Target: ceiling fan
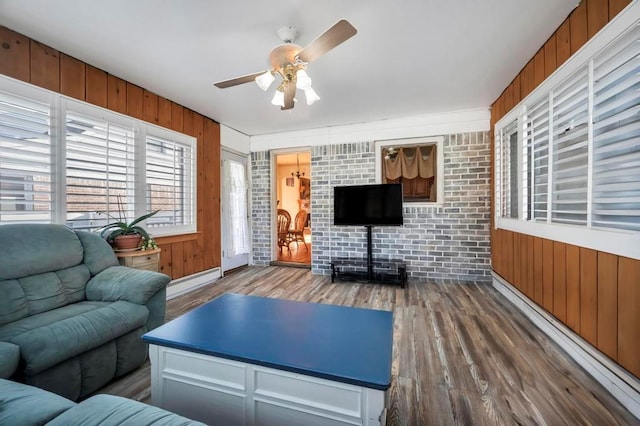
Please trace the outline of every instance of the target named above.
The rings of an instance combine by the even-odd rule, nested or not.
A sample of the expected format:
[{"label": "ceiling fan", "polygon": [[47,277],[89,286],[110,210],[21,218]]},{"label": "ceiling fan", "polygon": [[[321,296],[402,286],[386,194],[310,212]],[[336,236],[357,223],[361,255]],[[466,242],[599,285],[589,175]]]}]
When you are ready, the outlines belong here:
[{"label": "ceiling fan", "polygon": [[272,69],[214,83],[217,88],[225,88],[255,81],[262,90],[266,91],[274,80],[276,74],[281,75],[282,81],[275,93],[272,104],[280,106],[282,110],[292,109],[297,88],[305,91],[308,106],[320,99],[311,86],[312,81],[305,71],[309,63],[314,61],[329,51],[355,35],[358,31],[346,20],[342,19],[303,48],[293,43],[299,34],[293,27],[283,27],[277,32],[284,43],[272,48],[269,57]]}]

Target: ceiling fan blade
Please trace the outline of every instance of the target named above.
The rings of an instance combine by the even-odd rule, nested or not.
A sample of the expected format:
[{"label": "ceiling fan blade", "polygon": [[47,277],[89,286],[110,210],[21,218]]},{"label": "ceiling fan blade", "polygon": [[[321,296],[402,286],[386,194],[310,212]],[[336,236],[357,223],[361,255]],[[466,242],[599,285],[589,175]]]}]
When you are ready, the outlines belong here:
[{"label": "ceiling fan blade", "polygon": [[280,108],[282,109],[280,110],[285,110],[292,109],[294,106],[294,99],[296,91],[296,84],[290,82],[284,86],[284,106]]},{"label": "ceiling fan blade", "polygon": [[357,30],[346,20],[342,19],[314,40],[300,51],[298,55],[299,59],[305,62],[313,62],[321,56],[350,38],[356,34]]},{"label": "ceiling fan blade", "polygon": [[246,83],[253,81],[260,75],[265,73],[265,71],[260,72],[243,76],[215,83],[214,85],[219,88],[226,88]]}]

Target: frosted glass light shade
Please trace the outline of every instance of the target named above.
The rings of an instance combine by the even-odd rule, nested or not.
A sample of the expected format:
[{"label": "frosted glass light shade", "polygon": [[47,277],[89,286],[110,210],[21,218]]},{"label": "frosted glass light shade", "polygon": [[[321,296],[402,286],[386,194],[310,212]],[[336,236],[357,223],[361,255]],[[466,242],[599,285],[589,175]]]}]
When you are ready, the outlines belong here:
[{"label": "frosted glass light shade", "polygon": [[304,90],[307,102],[307,105],[311,105],[317,101],[321,99],[320,98],[314,90],[310,87]]},{"label": "frosted glass light shade", "polygon": [[272,71],[268,71],[264,73],[255,78],[255,81],[258,86],[264,91],[266,91],[274,80],[275,80],[275,78],[271,72]]},{"label": "frosted glass light shade", "polygon": [[276,106],[284,107],[284,92],[277,89],[271,102],[271,104],[272,104]]},{"label": "frosted glass light shade", "polygon": [[301,69],[297,71],[296,86],[298,89],[305,90],[309,88],[311,88],[312,82],[311,78],[308,75],[305,70]]}]

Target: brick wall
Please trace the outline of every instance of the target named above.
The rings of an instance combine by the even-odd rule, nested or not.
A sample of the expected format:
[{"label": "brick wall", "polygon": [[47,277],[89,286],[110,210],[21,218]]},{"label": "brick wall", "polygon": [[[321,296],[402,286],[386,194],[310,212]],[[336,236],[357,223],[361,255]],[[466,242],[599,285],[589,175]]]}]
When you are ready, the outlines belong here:
[{"label": "brick wall", "polygon": [[[488,131],[444,136],[444,201],[442,207],[412,207],[410,203],[404,203],[404,227],[373,227],[373,255],[402,258],[406,261],[410,278],[441,282],[453,281],[460,282],[490,281],[490,248],[489,237],[490,207],[489,202],[490,157]],[[312,148],[311,163],[312,189],[312,269],[314,273],[329,274],[331,256],[366,256],[366,233],[364,227],[333,225],[333,186],[375,183],[375,162],[374,141],[334,145],[316,146]],[[267,264],[270,260],[271,248],[263,244],[266,236],[270,242],[270,206],[263,207],[260,203],[270,203],[268,153],[260,152],[252,154],[254,238],[253,256],[255,264]]]},{"label": "brick wall", "polygon": [[[364,227],[348,226],[333,226],[333,187],[343,185],[353,185],[375,183],[375,154],[373,142],[359,142],[346,144],[319,146],[313,147],[311,156],[312,182],[311,208],[312,212],[312,273],[330,274],[330,260],[332,256],[366,256],[366,233]],[[377,245],[379,233],[390,228],[373,227],[373,244]]]},{"label": "brick wall", "polygon": [[253,152],[251,155],[251,191],[252,211],[251,215],[252,227],[252,263],[258,265],[268,265],[271,260],[272,247],[271,246],[271,217],[272,213],[271,198],[270,159],[270,152]]}]

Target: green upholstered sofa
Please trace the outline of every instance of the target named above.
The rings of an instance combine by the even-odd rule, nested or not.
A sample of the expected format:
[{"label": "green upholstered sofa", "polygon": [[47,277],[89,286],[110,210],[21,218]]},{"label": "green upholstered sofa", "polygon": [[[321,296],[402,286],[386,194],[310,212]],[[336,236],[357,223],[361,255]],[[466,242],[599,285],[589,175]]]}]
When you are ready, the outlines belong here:
[{"label": "green upholstered sofa", "polygon": [[195,422],[162,409],[116,396],[106,395],[96,395],[77,404],[60,396],[28,385],[0,379],[0,425],[12,425],[29,426],[33,425],[66,426],[73,425],[94,426],[152,426],[205,426],[201,423]]},{"label": "green upholstered sofa", "polygon": [[127,268],[120,265],[110,246],[97,234],[84,231],[75,231],[62,225],[42,224],[0,224],[0,348],[0,377],[6,377],[48,390],[73,400],[77,400],[95,391],[113,379],[130,371],[143,364],[147,357],[148,349],[141,339],[142,334],[164,323],[166,300],[166,286],[171,279],[164,274]]}]

